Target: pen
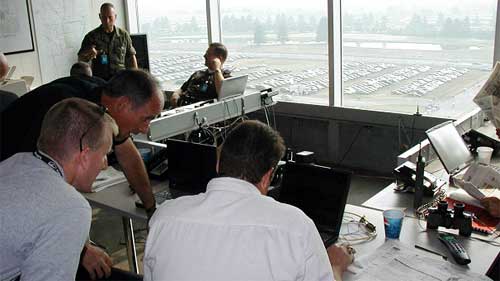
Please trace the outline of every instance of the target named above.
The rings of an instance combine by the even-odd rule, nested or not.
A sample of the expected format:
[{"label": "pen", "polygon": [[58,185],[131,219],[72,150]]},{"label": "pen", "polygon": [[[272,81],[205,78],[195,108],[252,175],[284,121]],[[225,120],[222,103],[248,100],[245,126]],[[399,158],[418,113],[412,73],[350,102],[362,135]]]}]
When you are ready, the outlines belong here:
[{"label": "pen", "polygon": [[445,260],[447,260],[447,256],[440,253],[423,247],[415,244],[415,248],[420,249],[427,252],[435,254],[440,256]]}]

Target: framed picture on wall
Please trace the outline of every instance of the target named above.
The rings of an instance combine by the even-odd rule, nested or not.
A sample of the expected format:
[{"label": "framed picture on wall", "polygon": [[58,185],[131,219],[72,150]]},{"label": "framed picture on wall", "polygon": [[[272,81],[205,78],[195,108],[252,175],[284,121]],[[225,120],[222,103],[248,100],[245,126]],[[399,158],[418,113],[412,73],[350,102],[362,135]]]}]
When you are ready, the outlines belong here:
[{"label": "framed picture on wall", "polygon": [[9,54],[34,51],[34,47],[32,33],[29,10],[28,1],[10,0],[0,0],[0,53]]}]

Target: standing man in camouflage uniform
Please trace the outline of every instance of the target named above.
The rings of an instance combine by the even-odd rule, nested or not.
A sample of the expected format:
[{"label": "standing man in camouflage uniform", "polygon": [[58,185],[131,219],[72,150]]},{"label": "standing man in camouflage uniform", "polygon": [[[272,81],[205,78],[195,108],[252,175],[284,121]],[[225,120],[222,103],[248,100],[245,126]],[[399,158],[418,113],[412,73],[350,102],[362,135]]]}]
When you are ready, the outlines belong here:
[{"label": "standing man in camouflage uniform", "polygon": [[120,70],[127,68],[137,68],[137,60],[135,56],[136,52],[132,44],[131,38],[127,31],[116,26],[115,23],[117,16],[113,4],[109,3],[105,3],[101,5],[99,17],[102,24],[98,27],[87,34],[84,39],[81,47],[78,53],[78,60],[85,62],[91,62],[93,75],[108,80]]}]

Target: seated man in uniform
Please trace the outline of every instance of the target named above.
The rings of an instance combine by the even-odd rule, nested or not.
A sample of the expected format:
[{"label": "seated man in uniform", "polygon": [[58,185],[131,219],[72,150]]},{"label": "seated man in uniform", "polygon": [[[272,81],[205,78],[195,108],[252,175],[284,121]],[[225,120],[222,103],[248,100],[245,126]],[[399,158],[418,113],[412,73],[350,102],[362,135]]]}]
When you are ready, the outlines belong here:
[{"label": "seated man in uniform", "polygon": [[174,107],[185,105],[201,101],[213,99],[217,98],[221,87],[222,82],[225,78],[230,77],[230,71],[222,68],[227,58],[228,52],[225,46],[220,43],[213,43],[209,45],[204,56],[207,69],[203,70],[199,70],[192,74],[188,80],[177,90],[171,95],[170,102],[171,106]]}]

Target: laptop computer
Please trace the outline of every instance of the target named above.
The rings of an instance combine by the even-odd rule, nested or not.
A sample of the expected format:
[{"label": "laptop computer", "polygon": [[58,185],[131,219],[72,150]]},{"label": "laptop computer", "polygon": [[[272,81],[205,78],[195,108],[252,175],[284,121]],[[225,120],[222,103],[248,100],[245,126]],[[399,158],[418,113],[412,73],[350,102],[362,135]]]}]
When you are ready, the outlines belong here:
[{"label": "laptop computer", "polygon": [[217,154],[217,148],[212,145],[188,142],[174,139],[167,139],[168,174],[169,186],[173,197],[197,194],[206,191],[206,185],[211,179],[217,176],[216,170]]},{"label": "laptop computer", "polygon": [[221,88],[218,99],[219,101],[227,99],[233,97],[241,95],[243,95],[245,90],[248,79],[248,75],[242,75],[244,76],[231,77],[227,78],[222,81]]},{"label": "laptop computer", "polygon": [[284,167],[284,171],[279,198],[280,202],[289,204],[299,208],[309,217],[313,220],[319,232],[326,248],[337,241],[342,223],[346,201],[349,191],[351,179],[351,173],[346,171],[339,170],[328,167],[311,164],[301,164],[292,162],[288,162]]},{"label": "laptop computer", "polygon": [[473,161],[473,156],[469,149],[457,130],[452,121],[448,121],[435,126],[427,130],[426,134],[431,144],[446,170],[450,176],[454,176],[466,169]]}]

